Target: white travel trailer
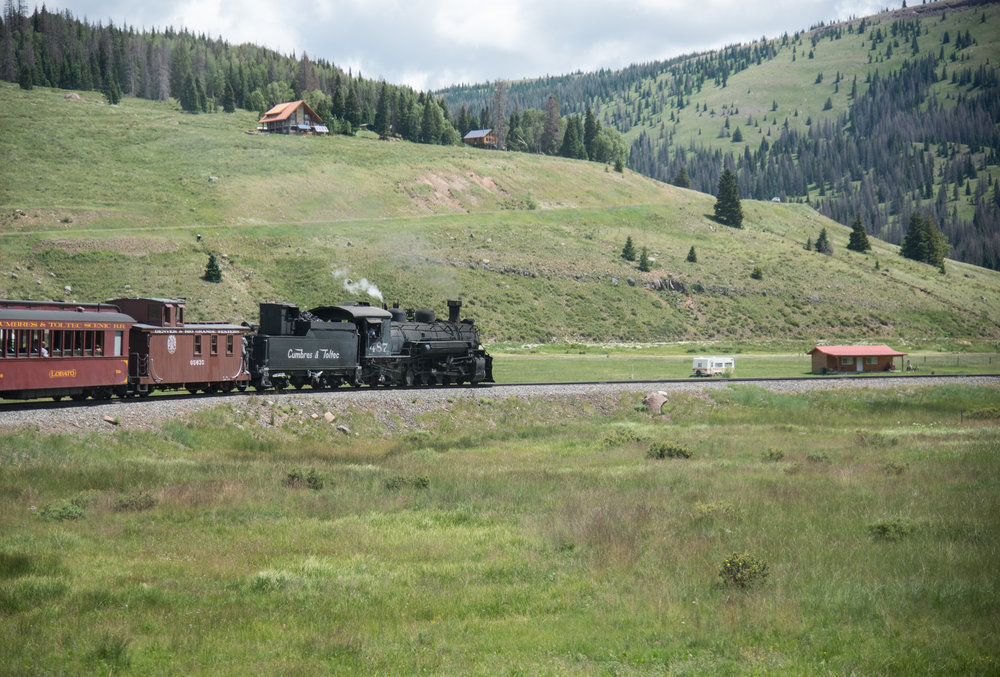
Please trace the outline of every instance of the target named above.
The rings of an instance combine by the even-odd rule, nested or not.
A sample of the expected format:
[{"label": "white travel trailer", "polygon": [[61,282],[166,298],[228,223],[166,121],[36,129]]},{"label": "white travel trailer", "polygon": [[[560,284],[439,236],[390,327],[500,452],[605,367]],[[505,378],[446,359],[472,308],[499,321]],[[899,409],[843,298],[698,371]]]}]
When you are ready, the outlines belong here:
[{"label": "white travel trailer", "polygon": [[693,371],[692,376],[702,377],[713,376],[727,376],[733,373],[735,366],[734,358],[728,357],[710,356],[712,357],[695,357],[693,360]]}]

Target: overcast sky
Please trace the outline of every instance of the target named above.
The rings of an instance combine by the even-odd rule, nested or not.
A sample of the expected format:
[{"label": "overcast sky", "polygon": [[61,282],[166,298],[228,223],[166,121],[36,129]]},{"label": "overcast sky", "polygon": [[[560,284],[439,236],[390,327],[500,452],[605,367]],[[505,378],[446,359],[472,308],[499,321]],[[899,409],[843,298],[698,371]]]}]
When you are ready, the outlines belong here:
[{"label": "overcast sky", "polygon": [[[364,76],[425,90],[504,79],[509,80],[622,67],[765,37],[771,38],[804,29],[818,23],[863,16],[901,5],[869,0],[499,0],[490,3],[472,0],[304,0],[297,2],[254,0],[52,0],[44,3],[49,11],[68,10],[78,19],[141,29],[183,28],[234,44],[247,42],[265,46],[285,54],[326,60]],[[30,12],[37,5],[25,0]]]}]

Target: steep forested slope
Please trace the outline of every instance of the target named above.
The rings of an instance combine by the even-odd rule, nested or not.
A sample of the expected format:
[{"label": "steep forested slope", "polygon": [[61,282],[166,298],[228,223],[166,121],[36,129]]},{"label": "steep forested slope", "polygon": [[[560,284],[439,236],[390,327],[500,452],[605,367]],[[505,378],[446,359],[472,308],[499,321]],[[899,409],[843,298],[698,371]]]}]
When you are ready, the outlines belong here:
[{"label": "steep forested slope", "polygon": [[[737,172],[743,197],[807,201],[846,226],[860,214],[868,231],[898,244],[913,211],[932,217],[951,242],[953,257],[987,267],[1000,268],[1000,157],[1000,94],[995,59],[1000,47],[1000,7],[994,2],[955,1],[926,4],[758,42],[621,70],[507,83],[507,99],[513,107],[542,109],[555,96],[564,111],[581,113],[590,107],[602,123],[624,132],[631,146],[629,166],[652,177],[714,194],[724,166]],[[444,90],[451,105],[475,108],[493,103],[490,85]]]}]

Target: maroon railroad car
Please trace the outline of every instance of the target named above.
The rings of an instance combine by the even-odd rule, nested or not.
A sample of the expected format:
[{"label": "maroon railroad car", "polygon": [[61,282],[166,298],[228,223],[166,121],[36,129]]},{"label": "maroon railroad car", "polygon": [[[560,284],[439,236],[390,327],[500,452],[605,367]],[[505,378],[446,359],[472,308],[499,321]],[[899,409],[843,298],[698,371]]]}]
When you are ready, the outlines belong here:
[{"label": "maroon railroad car", "polygon": [[135,392],[142,396],[156,389],[167,390],[186,389],[190,392],[227,392],[237,388],[244,390],[249,382],[244,335],[251,330],[246,326],[222,323],[188,323],[184,319],[185,299],[149,298],[125,298],[108,301],[136,320],[130,331],[129,377]]},{"label": "maroon railroad car", "polygon": [[106,399],[114,395],[124,396],[129,392],[128,377],[129,332],[135,321],[112,305],[0,300],[0,397],[7,399],[29,399],[48,396],[58,400],[65,396],[80,400],[90,397]]}]

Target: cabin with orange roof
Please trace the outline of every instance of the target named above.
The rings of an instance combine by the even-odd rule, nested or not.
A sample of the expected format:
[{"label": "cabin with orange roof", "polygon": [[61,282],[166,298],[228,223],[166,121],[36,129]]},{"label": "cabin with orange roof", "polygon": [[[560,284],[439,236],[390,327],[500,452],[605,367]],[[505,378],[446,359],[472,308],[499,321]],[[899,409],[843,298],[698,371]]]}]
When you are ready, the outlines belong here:
[{"label": "cabin with orange roof", "polygon": [[894,358],[901,357],[900,369],[902,365],[902,360],[907,354],[893,349],[886,345],[881,345],[837,345],[817,346],[808,352],[812,357],[812,372],[817,374],[838,373],[882,372],[895,370]]},{"label": "cabin with orange roof", "polygon": [[319,115],[303,100],[280,103],[269,110],[258,122],[258,131],[269,133],[288,134],[328,134],[329,130]]}]

